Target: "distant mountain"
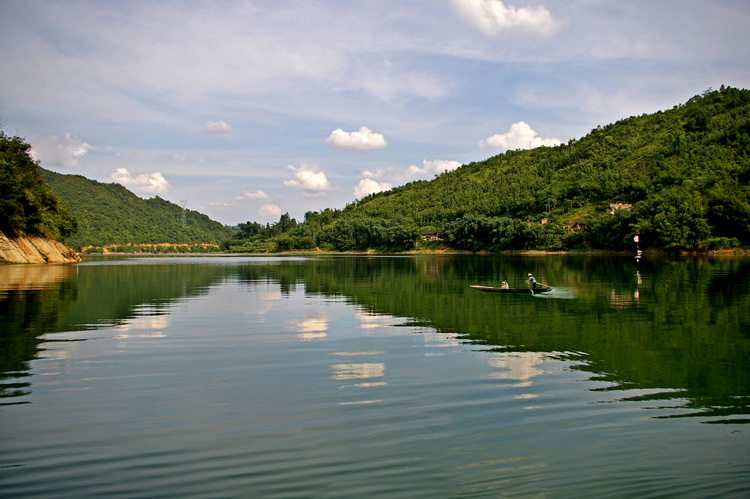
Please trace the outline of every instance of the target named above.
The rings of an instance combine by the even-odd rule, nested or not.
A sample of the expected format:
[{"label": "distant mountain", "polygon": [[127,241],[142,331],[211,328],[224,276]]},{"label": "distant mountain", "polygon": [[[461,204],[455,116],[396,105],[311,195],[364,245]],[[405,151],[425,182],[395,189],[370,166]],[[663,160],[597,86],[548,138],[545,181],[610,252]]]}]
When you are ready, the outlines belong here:
[{"label": "distant mountain", "polygon": [[584,137],[559,146],[511,151],[447,172],[430,181],[419,181],[362,198],[343,209],[307,213],[303,224],[286,224],[283,232],[255,230],[257,224],[240,224],[241,231],[229,244],[229,249],[262,249],[273,241],[278,249],[315,248],[342,250],[403,250],[420,245],[423,231],[436,231],[441,243],[455,249],[492,251],[529,249],[558,250],[585,248],[635,250],[634,236],[638,230],[641,248],[651,247],[673,251],[718,249],[750,245],[750,91],[723,87],[717,91],[709,90],[670,110],[629,118],[593,130]]},{"label": "distant mountain", "polygon": [[40,168],[43,177],[52,190],[78,221],[78,232],[66,239],[66,243],[78,250],[91,246],[97,247],[114,246],[122,250],[129,245],[135,250],[143,245],[163,245],[149,248],[163,251],[171,245],[177,245],[178,250],[200,250],[205,244],[207,249],[214,248],[234,234],[235,230],[224,226],[205,215],[192,210],[184,209],[184,226],[182,207],[158,197],[144,200],[117,183],[102,183],[77,175],[60,174]]}]

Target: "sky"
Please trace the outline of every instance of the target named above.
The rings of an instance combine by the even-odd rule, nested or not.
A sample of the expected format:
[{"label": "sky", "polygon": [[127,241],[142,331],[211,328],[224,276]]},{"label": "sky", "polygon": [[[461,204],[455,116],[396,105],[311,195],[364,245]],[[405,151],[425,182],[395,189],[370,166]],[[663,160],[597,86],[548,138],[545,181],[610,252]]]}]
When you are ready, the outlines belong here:
[{"label": "sky", "polygon": [[143,198],[159,196],[229,225],[250,221],[273,224],[284,212],[302,222],[306,212],[341,208],[369,194],[437,175],[506,151],[554,145],[583,137],[593,129],[628,117],[669,109],[712,87],[750,88],[750,2],[743,0],[355,0],[161,1],[117,0],[0,0],[0,127],[7,135],[25,137],[43,168],[105,182],[118,182]]}]

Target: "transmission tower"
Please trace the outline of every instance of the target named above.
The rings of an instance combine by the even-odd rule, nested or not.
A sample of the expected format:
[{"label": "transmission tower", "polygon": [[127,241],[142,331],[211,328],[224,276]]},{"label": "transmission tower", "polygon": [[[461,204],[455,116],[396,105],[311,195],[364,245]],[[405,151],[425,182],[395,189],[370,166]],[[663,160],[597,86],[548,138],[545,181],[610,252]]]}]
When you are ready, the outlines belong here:
[{"label": "transmission tower", "polygon": [[185,208],[188,200],[186,198],[185,200],[181,200],[181,205],[182,209],[181,214],[181,221],[182,227],[186,227],[187,223],[186,222],[186,217]]}]

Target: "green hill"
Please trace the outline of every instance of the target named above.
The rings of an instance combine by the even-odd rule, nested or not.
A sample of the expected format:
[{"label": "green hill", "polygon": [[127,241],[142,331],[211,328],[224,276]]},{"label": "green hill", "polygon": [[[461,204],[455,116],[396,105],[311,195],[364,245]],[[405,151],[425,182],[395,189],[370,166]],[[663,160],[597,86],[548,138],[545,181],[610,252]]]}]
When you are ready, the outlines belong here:
[{"label": "green hill", "polygon": [[[67,244],[78,250],[89,247],[117,246],[116,251],[202,251],[209,250],[233,235],[235,231],[196,211],[184,210],[185,226],[182,225],[182,207],[157,197],[146,199],[140,198],[119,184],[93,181],[78,175],[64,175],[39,168],[42,175],[53,191],[78,221],[78,232],[66,239]],[[155,246],[164,244],[178,246],[174,247]]]},{"label": "green hill", "polygon": [[[750,91],[722,87],[720,91],[708,91],[666,111],[624,119],[608,126],[594,128],[587,136],[560,146],[512,151],[447,172],[430,181],[415,182],[363,198],[343,209],[307,213],[303,224],[289,224],[283,233],[267,231],[278,249],[316,247],[346,250],[384,249],[397,250],[413,248],[425,228],[432,228],[448,247],[475,251],[482,250],[540,249],[555,250],[579,248],[634,249],[633,236],[640,229],[641,248],[650,247],[669,250],[702,250],[750,245]],[[229,247],[248,249],[263,242],[264,231],[244,230],[258,225],[247,223]]]}]

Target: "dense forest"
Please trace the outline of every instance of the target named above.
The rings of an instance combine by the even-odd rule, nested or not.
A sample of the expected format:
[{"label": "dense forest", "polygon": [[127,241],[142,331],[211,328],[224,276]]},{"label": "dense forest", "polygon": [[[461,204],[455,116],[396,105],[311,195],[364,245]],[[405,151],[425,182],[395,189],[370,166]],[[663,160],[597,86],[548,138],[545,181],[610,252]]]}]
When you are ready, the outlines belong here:
[{"label": "dense forest", "polygon": [[696,251],[750,246],[750,91],[723,87],[717,91],[708,90],[669,110],[625,119],[594,129],[584,137],[559,146],[511,151],[447,172],[430,181],[418,181],[361,199],[340,210],[309,211],[301,223],[283,214],[278,223],[265,225],[248,221],[223,248],[229,251],[267,251],[317,248],[340,251],[370,250],[399,251],[415,249],[425,231],[435,231],[440,241],[429,244],[471,251],[491,251],[532,249],[557,250],[584,248],[622,250],[635,249],[634,234],[639,233],[640,247],[674,251]]},{"label": "dense forest", "polygon": [[101,252],[103,246],[108,246],[110,251],[131,252],[219,251],[218,245],[233,235],[235,231],[198,212],[181,207],[158,197],[147,199],[140,198],[119,184],[93,181],[78,175],[63,175],[39,168],[41,173],[54,192],[69,209],[78,221],[78,231],[65,240],[72,248],[88,252]]},{"label": "dense forest", "polygon": [[9,137],[0,130],[0,230],[8,236],[19,235],[40,235],[61,241],[77,230],[77,222],[46,183],[39,171],[37,164],[30,155],[30,145],[18,137]]}]

